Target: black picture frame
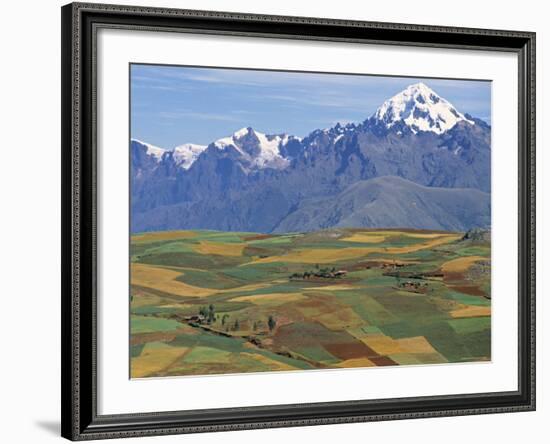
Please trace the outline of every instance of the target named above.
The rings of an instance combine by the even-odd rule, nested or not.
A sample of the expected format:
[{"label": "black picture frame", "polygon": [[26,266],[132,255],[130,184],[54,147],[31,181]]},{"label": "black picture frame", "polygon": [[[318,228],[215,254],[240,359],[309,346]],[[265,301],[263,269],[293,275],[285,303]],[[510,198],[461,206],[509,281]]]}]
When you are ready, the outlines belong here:
[{"label": "black picture frame", "polygon": [[[78,3],[62,6],[62,80],[62,434],[66,439],[79,440],[277,427],[525,411],[535,410],[535,33],[525,32],[295,17]],[[519,137],[518,142],[519,176],[518,192],[519,200],[519,268],[518,391],[456,395],[233,408],[112,415],[97,415],[96,346],[96,176],[96,100],[95,69],[96,33],[98,28],[113,28],[136,29],[314,40],[511,52],[517,55],[519,70]]]}]

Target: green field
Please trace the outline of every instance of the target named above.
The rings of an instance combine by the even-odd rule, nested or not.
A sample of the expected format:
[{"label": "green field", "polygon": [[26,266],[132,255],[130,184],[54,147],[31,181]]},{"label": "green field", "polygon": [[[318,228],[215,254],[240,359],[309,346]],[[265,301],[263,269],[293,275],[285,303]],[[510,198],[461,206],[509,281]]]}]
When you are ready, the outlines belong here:
[{"label": "green field", "polygon": [[158,376],[198,375],[272,371],[485,361],[491,358],[490,242],[463,239],[463,233],[392,230],[332,229],[312,233],[276,234],[206,231],[172,231],[136,234],[131,237],[131,331],[130,340],[131,376],[135,378]]}]

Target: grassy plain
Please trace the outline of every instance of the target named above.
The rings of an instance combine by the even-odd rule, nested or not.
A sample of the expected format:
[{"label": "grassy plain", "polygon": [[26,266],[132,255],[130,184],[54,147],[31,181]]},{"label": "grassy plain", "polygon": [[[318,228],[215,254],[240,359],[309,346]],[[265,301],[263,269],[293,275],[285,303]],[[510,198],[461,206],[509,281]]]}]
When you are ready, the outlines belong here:
[{"label": "grassy plain", "polygon": [[194,230],[135,234],[131,240],[130,349],[132,378],[149,377],[357,367],[485,361],[491,358],[490,242],[463,240],[461,233],[406,230],[330,229],[311,233],[267,234]]}]

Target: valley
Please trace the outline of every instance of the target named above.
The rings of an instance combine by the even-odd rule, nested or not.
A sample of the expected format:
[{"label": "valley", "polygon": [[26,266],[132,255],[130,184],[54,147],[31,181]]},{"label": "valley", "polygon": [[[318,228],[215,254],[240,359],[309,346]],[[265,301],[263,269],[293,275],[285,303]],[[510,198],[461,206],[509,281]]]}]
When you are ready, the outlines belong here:
[{"label": "valley", "polygon": [[136,378],[278,371],[486,361],[491,359],[491,341],[490,236],[454,231],[407,229],[330,228],[316,231],[269,234],[253,232],[194,230],[145,232],[131,235],[130,349],[131,353],[131,377]]}]

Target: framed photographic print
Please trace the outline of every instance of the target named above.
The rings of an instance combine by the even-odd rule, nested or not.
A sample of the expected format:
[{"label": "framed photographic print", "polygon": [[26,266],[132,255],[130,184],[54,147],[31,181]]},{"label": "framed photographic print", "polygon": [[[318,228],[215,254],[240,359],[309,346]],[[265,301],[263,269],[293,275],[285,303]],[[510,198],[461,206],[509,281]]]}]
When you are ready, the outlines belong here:
[{"label": "framed photographic print", "polygon": [[62,8],[62,200],[63,204],[62,283],[62,435],[77,440],[534,410],[535,406],[535,188],[535,37],[534,33],[122,6],[72,3]]}]

